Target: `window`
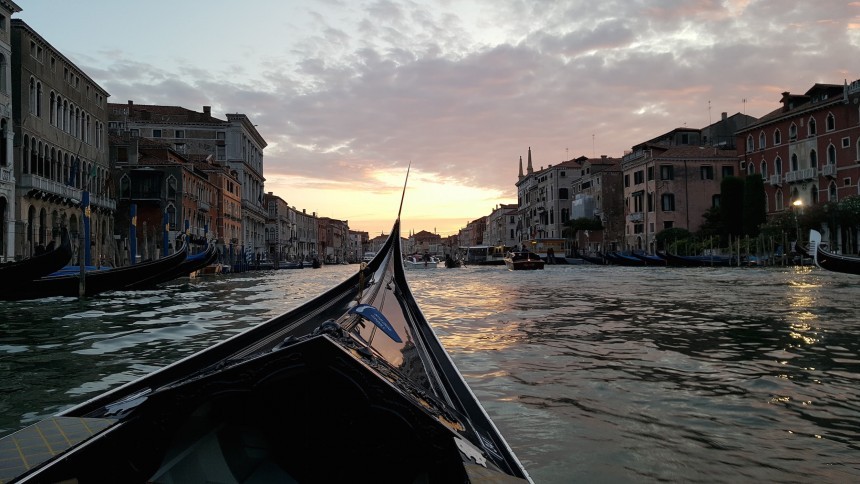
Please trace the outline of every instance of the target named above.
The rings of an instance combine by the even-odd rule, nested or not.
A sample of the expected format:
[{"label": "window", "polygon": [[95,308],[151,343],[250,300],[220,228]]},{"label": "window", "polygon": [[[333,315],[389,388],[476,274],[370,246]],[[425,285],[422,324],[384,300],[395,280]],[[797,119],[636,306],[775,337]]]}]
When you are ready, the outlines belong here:
[{"label": "window", "polygon": [[830,164],[836,164],[836,149],[834,145],[832,144],[831,143],[828,147],[827,152],[827,163]]},{"label": "window", "polygon": [[850,139],[849,137],[845,137],[841,139],[842,143],[842,148],[846,148],[850,147]]},{"label": "window", "polygon": [[634,185],[636,185],[640,184],[644,182],[644,173],[643,169],[638,171],[634,172]]},{"label": "window", "polygon": [[170,176],[167,181],[167,198],[171,200],[175,200],[177,195],[177,182],[176,177]]},{"label": "window", "polygon": [[751,134],[747,137],[746,147],[746,151],[751,153],[754,149],[754,140]]},{"label": "window", "polygon": [[816,135],[816,122],[814,118],[810,117],[809,121],[807,126],[808,136],[811,137]]},{"label": "window", "polygon": [[661,180],[674,180],[674,165],[660,165],[660,174]]},{"label": "window", "polygon": [[162,136],[162,130],[160,129],[153,129],[152,132],[152,137],[155,138],[161,138]]},{"label": "window", "polygon": [[789,140],[792,141],[796,141],[797,139],[797,128],[796,124],[792,123],[789,128]]},{"label": "window", "polygon": [[780,157],[775,158],[775,175],[782,175],[783,170],[782,169],[782,161]]},{"label": "window", "polygon": [[767,173],[767,164],[765,160],[762,160],[760,164],[760,172],[761,176],[763,179],[767,178],[768,174]]},{"label": "window", "polygon": [[119,198],[128,198],[131,196],[130,183],[130,179],[128,175],[123,175],[120,181],[119,194]]},{"label": "window", "polygon": [[774,202],[775,209],[776,211],[780,211],[784,210],[783,195],[782,190],[778,190],[775,192],[774,199],[775,204]]},{"label": "window", "polygon": [[674,224],[674,222],[672,221],[664,221],[663,224],[663,229],[669,229],[673,228]]},{"label": "window", "polygon": [[835,130],[835,117],[832,113],[828,113],[827,117],[826,118],[826,131],[831,131]]},{"label": "window", "polygon": [[747,164],[747,175],[753,175],[755,172],[754,164],[751,162]]},{"label": "window", "polygon": [[722,177],[724,178],[734,176],[734,167],[730,166],[723,166],[722,169]]},{"label": "window", "polygon": [[706,165],[700,167],[700,175],[702,180],[714,180],[714,171],[713,166]]},{"label": "window", "polygon": [[653,212],[654,210],[654,194],[653,192],[649,192],[647,198],[647,211],[649,212]]},{"label": "window", "polygon": [[777,145],[781,144],[781,131],[778,129],[776,129],[773,134],[773,145]]},{"label": "window", "polygon": [[[624,187],[626,188],[630,186],[630,181],[629,174],[625,174],[624,177]],[[858,151],[860,151],[860,145],[858,145]]]},{"label": "window", "polygon": [[795,171],[799,170],[799,165],[798,158],[796,154],[792,154],[791,159],[791,171]]},{"label": "window", "polygon": [[661,207],[664,212],[675,211],[675,199],[674,194],[670,193],[666,193],[661,196]]},{"label": "window", "polygon": [[811,150],[809,156],[810,167],[814,168],[817,167],[817,154],[815,150]]},{"label": "window", "polygon": [[653,181],[654,179],[654,168],[653,166],[649,166],[647,169],[647,177],[648,181]]},{"label": "window", "polygon": [[566,188],[560,188],[559,190],[559,194],[558,198],[561,199],[568,199],[568,189]]},{"label": "window", "polygon": [[720,207],[721,198],[720,194],[716,194],[712,196],[711,207],[716,208]]},{"label": "window", "polygon": [[835,182],[831,181],[831,182],[828,189],[828,201],[832,202],[836,202],[838,201],[837,192],[837,187]]},{"label": "window", "polygon": [[185,134],[184,130],[176,130],[175,134],[175,138],[176,138],[180,139],[185,138]]},{"label": "window", "polygon": [[759,150],[764,150],[766,146],[766,137],[764,132],[762,131],[759,136]]}]

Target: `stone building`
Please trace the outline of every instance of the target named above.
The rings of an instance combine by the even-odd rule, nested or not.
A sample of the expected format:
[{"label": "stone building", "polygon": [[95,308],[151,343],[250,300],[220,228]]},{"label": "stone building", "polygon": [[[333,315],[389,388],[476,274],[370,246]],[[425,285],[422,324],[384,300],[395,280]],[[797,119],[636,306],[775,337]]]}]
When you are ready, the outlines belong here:
[{"label": "stone building", "polygon": [[516,236],[518,216],[518,206],[515,204],[498,204],[491,212],[487,218],[485,233],[483,239],[487,245],[500,246],[511,248],[518,244],[518,240]]},{"label": "stone building", "polygon": [[570,192],[571,183],[581,175],[581,165],[575,160],[570,160],[536,170],[533,167],[531,148],[528,148],[527,172],[523,173],[522,158],[520,158],[518,180],[516,184],[518,195],[519,220],[516,237],[518,243],[529,242],[533,245],[540,245],[542,240],[562,240],[564,225],[570,218],[571,197]]},{"label": "stone building", "polygon": [[176,106],[136,105],[131,100],[126,104],[110,104],[110,128],[128,132],[132,135],[152,139],[171,144],[175,152],[190,156],[212,156],[215,162],[225,165],[236,172],[241,192],[241,206],[242,228],[236,244],[244,247],[249,260],[255,260],[267,252],[265,236],[266,211],[263,205],[264,181],[263,170],[264,166],[263,151],[267,144],[246,115],[242,114],[226,114],[226,120],[213,117],[210,106],[203,106],[203,112],[198,112]]},{"label": "stone building", "polygon": [[[38,245],[46,245],[57,227],[67,226],[76,241],[90,240],[90,250],[103,259],[113,260],[117,252],[113,236],[116,202],[107,189],[110,171],[106,130],[108,93],[32,28],[19,19],[11,19],[11,85],[15,139],[13,151],[16,200],[15,255],[31,256]],[[90,234],[84,233],[83,215],[88,215]]]},{"label": "stone building", "polygon": [[14,260],[15,254],[15,204],[16,200],[15,187],[16,181],[13,163],[13,148],[14,136],[12,115],[13,111],[12,105],[13,99],[11,88],[12,68],[12,53],[10,29],[11,15],[22,10],[14,2],[6,0],[0,0],[0,48],[0,261]]},{"label": "stone building", "polygon": [[581,176],[571,183],[571,219],[594,218],[600,221],[603,229],[596,231],[577,231],[574,242],[574,249],[587,252],[618,250],[621,246],[624,234],[624,213],[621,166],[621,159],[604,156],[591,159],[582,157],[575,160],[581,164]]},{"label": "stone building", "polygon": [[320,256],[325,263],[338,263],[345,262],[348,249],[349,232],[348,221],[339,220],[321,216],[318,220],[318,243]]}]

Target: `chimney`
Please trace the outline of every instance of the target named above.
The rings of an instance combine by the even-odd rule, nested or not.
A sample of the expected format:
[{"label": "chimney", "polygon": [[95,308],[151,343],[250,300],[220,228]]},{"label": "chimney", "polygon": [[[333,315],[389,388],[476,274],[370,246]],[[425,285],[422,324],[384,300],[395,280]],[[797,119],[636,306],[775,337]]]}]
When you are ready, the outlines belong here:
[{"label": "chimney", "polygon": [[727,112],[722,112],[721,117],[723,122],[727,120]]},{"label": "chimney", "polygon": [[211,117],[211,106],[203,106],[203,114],[208,117]]},{"label": "chimney", "polygon": [[133,100],[128,100],[128,105],[130,111],[132,107],[133,109]]},{"label": "chimney", "polygon": [[781,102],[783,106],[782,109],[783,112],[786,112],[790,110],[790,101],[789,103],[790,95],[790,91],[786,91],[782,93],[782,97]]}]

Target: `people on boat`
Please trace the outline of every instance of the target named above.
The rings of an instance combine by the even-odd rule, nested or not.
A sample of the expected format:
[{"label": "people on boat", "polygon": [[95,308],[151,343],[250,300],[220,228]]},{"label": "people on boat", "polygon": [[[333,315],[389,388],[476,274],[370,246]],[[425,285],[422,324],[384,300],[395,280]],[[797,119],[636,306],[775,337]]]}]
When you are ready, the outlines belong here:
[{"label": "people on boat", "polygon": [[428,267],[427,266],[430,261],[430,257],[429,252],[425,250],[423,257],[424,267]]}]

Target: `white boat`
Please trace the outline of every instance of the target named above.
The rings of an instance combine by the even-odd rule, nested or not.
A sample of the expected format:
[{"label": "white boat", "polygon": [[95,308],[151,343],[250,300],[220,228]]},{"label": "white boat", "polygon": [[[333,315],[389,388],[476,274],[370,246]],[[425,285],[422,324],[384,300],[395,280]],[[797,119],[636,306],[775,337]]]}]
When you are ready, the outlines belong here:
[{"label": "white boat", "polygon": [[369,262],[375,257],[376,253],[377,252],[367,251],[369,252],[365,252],[362,258],[362,262]]},{"label": "white boat", "polygon": [[405,258],[404,263],[404,267],[407,269],[436,269],[439,265],[440,260],[435,256],[430,256],[429,260],[425,261],[422,255],[410,255]]}]

